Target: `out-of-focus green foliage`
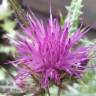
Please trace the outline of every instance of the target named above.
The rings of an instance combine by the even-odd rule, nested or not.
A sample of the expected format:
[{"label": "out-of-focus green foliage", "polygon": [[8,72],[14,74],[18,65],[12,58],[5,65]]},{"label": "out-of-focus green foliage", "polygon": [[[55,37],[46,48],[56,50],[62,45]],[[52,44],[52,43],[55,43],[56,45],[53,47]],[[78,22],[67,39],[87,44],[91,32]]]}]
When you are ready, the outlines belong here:
[{"label": "out-of-focus green foliage", "polygon": [[16,22],[15,22],[11,20],[5,19],[5,22],[2,27],[6,30],[5,31],[10,33],[10,35],[13,31],[15,26],[16,26]]},{"label": "out-of-focus green foliage", "polygon": [[[2,34],[2,36],[0,36],[0,40],[4,41],[2,42],[0,42],[0,93],[1,93],[4,91],[4,93],[6,93],[6,89],[9,90],[11,90],[11,88],[8,89],[8,86],[10,86],[4,83],[5,82],[9,82],[9,79],[10,77],[8,73],[5,68],[4,66],[4,68],[2,67],[4,64],[1,63],[5,63],[8,61],[5,61],[8,57],[11,52],[12,54],[10,55],[14,55],[15,50],[14,46],[12,46],[11,42],[12,42],[10,38],[14,38],[16,33],[16,31],[14,29],[16,25],[16,22],[13,20],[9,18],[12,16],[13,12],[10,7],[9,1],[7,0],[2,0],[2,3],[0,5],[0,22],[1,20],[0,25],[0,32],[3,32],[1,33],[0,34]],[[5,95],[1,94],[0,94],[0,96],[8,96],[4,94]],[[6,66],[10,66],[11,65],[4,65]],[[5,41],[8,40],[8,42]],[[3,43],[6,42],[5,44]],[[3,82],[3,86],[2,84]]]},{"label": "out-of-focus green foliage", "polygon": [[[96,96],[96,73],[93,72],[88,72],[88,73],[86,73],[85,77],[84,77],[84,81],[81,82],[80,84],[78,84],[76,83],[73,86],[68,86],[68,90],[67,91],[65,91],[65,96]],[[85,81],[85,82],[84,82]],[[83,82],[83,83],[82,83]]]},{"label": "out-of-focus green foliage", "polygon": [[8,0],[2,0],[2,4],[0,6],[0,20],[5,19],[6,19],[6,17],[10,16],[10,13],[11,15],[13,11],[11,9],[10,11]]},{"label": "out-of-focus green foliage", "polygon": [[[16,33],[16,31],[14,29],[16,25],[16,21],[14,21],[8,18],[11,17],[13,12],[10,7],[10,5],[8,1],[9,0],[2,0],[2,4],[0,6],[0,20],[3,21],[4,21],[4,23],[0,23],[0,28],[2,28],[5,32],[6,30],[6,34],[9,38],[8,38],[9,40],[9,43],[11,43],[11,39],[10,38],[11,38],[14,38]],[[14,47],[10,46],[3,46],[1,43],[0,46],[0,52],[3,52],[9,54],[7,53],[11,52],[15,50]],[[1,32],[1,31],[0,30],[0,32]]]},{"label": "out-of-focus green foliage", "polygon": [[96,43],[96,39],[90,40],[87,38],[85,38],[80,41],[87,46],[91,45],[95,45]]},{"label": "out-of-focus green foliage", "polygon": [[0,45],[0,52],[2,52],[8,54],[11,52],[9,51],[15,51],[14,47],[12,46],[6,46],[6,47],[2,45]]},{"label": "out-of-focus green foliage", "polygon": [[80,17],[80,16],[82,13],[81,8],[82,10],[83,5],[83,3],[82,5],[83,0],[72,0],[71,3],[71,5],[66,7],[66,8],[68,12],[67,16],[66,17],[65,21],[71,21],[72,23],[72,25],[70,29],[70,32],[72,32],[76,31],[77,28],[79,23]]}]

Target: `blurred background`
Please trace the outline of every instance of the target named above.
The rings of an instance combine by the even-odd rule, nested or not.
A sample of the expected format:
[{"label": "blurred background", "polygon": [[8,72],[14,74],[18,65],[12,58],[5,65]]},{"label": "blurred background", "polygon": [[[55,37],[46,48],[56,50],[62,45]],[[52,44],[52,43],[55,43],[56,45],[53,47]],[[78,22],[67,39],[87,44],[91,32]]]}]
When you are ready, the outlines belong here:
[{"label": "blurred background", "polygon": [[[96,0],[83,0],[83,4],[84,6],[83,10],[84,14],[82,16],[84,20],[85,23],[86,21],[86,24],[90,24],[90,25],[94,23],[95,21],[96,23]],[[44,16],[49,14],[49,9],[48,11],[49,6],[48,8],[49,1],[48,3],[49,0],[22,0],[22,4],[25,6],[29,6],[34,10],[38,12],[36,13],[40,13]],[[58,11],[60,10],[63,14],[65,17],[67,13],[65,6],[70,4],[71,0],[52,0],[52,4],[53,12],[54,15],[58,15]],[[17,0],[20,1],[21,3],[21,0]]]}]

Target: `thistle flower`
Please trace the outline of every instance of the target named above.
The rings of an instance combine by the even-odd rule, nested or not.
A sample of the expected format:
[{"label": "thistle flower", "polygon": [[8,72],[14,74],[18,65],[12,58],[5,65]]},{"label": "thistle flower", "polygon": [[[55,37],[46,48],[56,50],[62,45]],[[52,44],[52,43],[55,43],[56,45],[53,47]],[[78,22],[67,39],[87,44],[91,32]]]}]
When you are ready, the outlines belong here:
[{"label": "thistle flower", "polygon": [[88,32],[89,28],[83,28],[82,30],[82,26],[76,30],[77,31],[73,33],[72,36],[69,36],[69,31],[71,24],[71,22],[69,21],[64,23],[64,25],[60,25],[59,21],[55,18],[52,17],[51,8],[50,11],[50,17],[47,24],[44,24],[43,21],[36,18],[33,13],[31,15],[29,14],[26,15],[26,18],[29,23],[29,26],[26,27],[21,24],[21,27],[23,31],[23,34],[19,36],[19,40],[16,41],[16,47],[18,54],[16,61],[10,62],[12,63],[19,66],[18,69],[18,75],[16,76],[16,80],[18,84],[24,84],[24,80],[28,77],[32,78],[37,81],[40,87],[45,89],[49,87],[50,87],[51,84],[54,84],[58,86],[62,84],[62,80],[67,77],[64,75],[66,75],[69,77],[80,78],[85,70],[86,66],[85,62],[87,62],[89,58],[88,56],[89,50],[89,48],[88,47],[84,47],[74,48],[75,45],[86,32]]}]

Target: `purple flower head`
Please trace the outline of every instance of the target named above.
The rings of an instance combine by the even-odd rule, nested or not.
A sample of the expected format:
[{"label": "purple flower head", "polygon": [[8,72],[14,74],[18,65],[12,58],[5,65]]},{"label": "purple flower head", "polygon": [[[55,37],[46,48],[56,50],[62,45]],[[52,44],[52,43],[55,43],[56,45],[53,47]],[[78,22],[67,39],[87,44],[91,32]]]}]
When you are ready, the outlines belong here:
[{"label": "purple flower head", "polygon": [[57,19],[55,17],[53,20],[52,15],[50,10],[50,17],[47,24],[44,24],[42,20],[38,20],[34,15],[32,12],[32,18],[30,14],[27,14],[26,17],[29,23],[29,26],[27,27],[21,26],[24,34],[21,36],[19,36],[19,40],[17,41],[16,42],[16,47],[18,54],[16,61],[13,61],[14,63],[19,65],[18,72],[18,76],[17,74],[16,80],[18,83],[24,81],[27,77],[31,77],[31,75],[33,79],[37,81],[42,88],[47,88],[51,83],[54,84],[59,85],[64,78],[66,78],[64,74],[67,74],[69,77],[73,77],[80,78],[85,69],[86,64],[83,63],[86,61],[88,61],[88,55],[89,49],[88,47],[84,47],[74,48],[75,45],[80,39],[89,29],[87,28],[78,28],[76,32],[75,32],[71,35],[69,35],[69,30],[71,25],[70,21],[65,23],[64,25],[61,25]]}]

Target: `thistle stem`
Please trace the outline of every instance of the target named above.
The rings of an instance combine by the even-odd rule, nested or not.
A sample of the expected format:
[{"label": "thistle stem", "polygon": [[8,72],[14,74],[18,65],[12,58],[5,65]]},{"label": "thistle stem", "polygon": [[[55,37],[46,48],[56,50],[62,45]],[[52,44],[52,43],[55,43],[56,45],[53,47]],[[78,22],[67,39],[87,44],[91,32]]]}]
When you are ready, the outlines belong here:
[{"label": "thistle stem", "polygon": [[61,91],[61,87],[60,89],[59,87],[57,96],[60,96]]}]

